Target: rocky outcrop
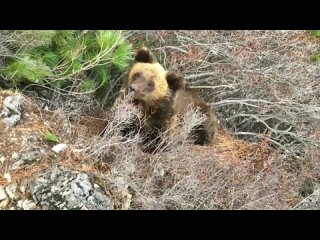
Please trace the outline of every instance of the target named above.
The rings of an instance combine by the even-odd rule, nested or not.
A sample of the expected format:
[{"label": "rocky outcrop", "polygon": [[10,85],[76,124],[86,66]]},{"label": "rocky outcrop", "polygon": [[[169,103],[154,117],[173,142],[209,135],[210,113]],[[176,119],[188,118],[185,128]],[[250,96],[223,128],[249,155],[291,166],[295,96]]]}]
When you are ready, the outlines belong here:
[{"label": "rocky outcrop", "polygon": [[14,160],[16,160],[14,164],[11,166],[11,170],[16,170],[26,165],[29,165],[41,159],[41,157],[45,155],[45,151],[43,149],[34,147],[29,147],[19,152],[21,153],[14,153],[11,158]]},{"label": "rocky outcrop", "polygon": [[105,194],[99,186],[91,182],[87,174],[69,170],[63,167],[56,167],[41,175],[33,181],[30,184],[29,190],[35,202],[40,205],[42,209],[58,209],[62,210],[75,209],[102,210],[108,210],[112,209],[112,202],[110,197]]},{"label": "rocky outcrop", "polygon": [[5,98],[3,105],[3,109],[0,115],[3,119],[3,121],[7,126],[8,127],[13,127],[21,120],[23,107],[24,97],[21,95],[15,95],[13,96],[9,96]]}]

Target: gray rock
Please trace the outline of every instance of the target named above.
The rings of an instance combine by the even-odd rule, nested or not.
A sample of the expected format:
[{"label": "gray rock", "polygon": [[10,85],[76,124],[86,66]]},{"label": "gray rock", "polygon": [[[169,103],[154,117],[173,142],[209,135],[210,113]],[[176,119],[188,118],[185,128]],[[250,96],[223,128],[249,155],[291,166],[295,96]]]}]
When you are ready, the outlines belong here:
[{"label": "gray rock", "polygon": [[11,184],[7,186],[5,190],[6,190],[6,192],[8,195],[10,199],[16,199],[17,195],[16,196],[17,190],[17,185],[15,183],[11,183]]},{"label": "gray rock", "polygon": [[105,208],[106,204],[106,197],[104,193],[99,189],[95,189],[92,193],[87,199],[87,203],[85,206],[87,209],[92,210],[96,209],[99,210],[110,210],[111,208],[111,202],[108,203],[107,208]]},{"label": "gray rock", "polygon": [[10,168],[11,170],[15,170],[19,169],[24,165],[24,161],[20,160],[16,161]]},{"label": "gray rock", "polygon": [[31,150],[27,150],[23,152],[21,152],[20,160],[21,160],[26,163],[31,163],[37,160],[39,160],[40,156],[39,152],[37,150],[33,150],[29,149]]},{"label": "gray rock", "polygon": [[4,118],[3,121],[8,127],[12,127],[16,125],[21,119],[23,107],[24,97],[20,95],[15,95],[17,96],[10,96],[6,97],[3,104],[4,106],[3,110],[0,115],[0,117]]},{"label": "gray rock", "polygon": [[95,188],[91,182],[87,174],[82,173],[75,171],[71,171],[63,167],[56,167],[43,174],[30,183],[29,190],[35,202],[40,205],[42,209],[78,209],[103,210],[112,209],[112,202],[109,196],[108,196],[102,191],[100,187]]},{"label": "gray rock", "polygon": [[3,104],[4,106],[4,108],[1,114],[1,117],[7,117],[11,115],[12,114],[20,114],[22,109],[24,98],[22,95],[16,95],[14,96],[10,96],[6,97]]},{"label": "gray rock", "polygon": [[[18,154],[16,155],[19,156],[14,158],[15,159],[20,159],[14,163],[11,167],[10,169],[12,170],[16,170],[20,168],[24,165],[30,164],[41,159],[42,152],[41,149],[35,150],[37,149],[31,148],[30,149],[24,150]],[[11,157],[13,158],[13,156]]]},{"label": "gray rock", "polygon": [[12,115],[9,117],[4,118],[3,121],[7,126],[8,127],[14,127],[21,119],[21,115],[15,114],[13,115]]}]

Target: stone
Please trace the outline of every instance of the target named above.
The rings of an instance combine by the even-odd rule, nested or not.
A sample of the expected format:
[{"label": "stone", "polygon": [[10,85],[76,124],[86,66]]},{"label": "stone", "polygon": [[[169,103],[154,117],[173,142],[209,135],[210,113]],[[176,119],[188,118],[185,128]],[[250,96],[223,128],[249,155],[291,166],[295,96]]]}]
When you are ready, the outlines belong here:
[{"label": "stone", "polygon": [[6,192],[10,199],[16,199],[17,195],[16,196],[17,185],[15,183],[11,183],[11,184],[7,186],[5,190],[6,190]]},{"label": "stone", "polygon": [[17,161],[9,168],[12,170],[16,170],[20,168],[24,165],[24,161],[20,160],[18,161]]},{"label": "stone", "polygon": [[40,175],[29,184],[29,190],[36,204],[40,206],[44,210],[51,210],[55,209],[59,210],[76,209],[103,210],[112,209],[112,203],[111,198],[104,193],[100,187],[94,187],[94,184],[90,180],[87,174],[76,171],[71,171],[64,167],[56,167]]},{"label": "stone", "polygon": [[37,149],[37,150],[32,147],[31,147],[28,149],[24,150],[17,155],[21,157],[18,157],[19,160],[14,163],[11,167],[10,169],[12,170],[16,170],[20,168],[24,165],[30,164],[41,159],[42,153],[40,153],[41,151],[41,149]]},{"label": "stone", "polygon": [[35,161],[40,159],[40,155],[38,151],[37,150],[33,150],[29,149],[31,150],[27,150],[21,153],[21,155],[20,160],[21,160],[25,163],[30,163],[35,162]]},{"label": "stone", "polygon": [[53,152],[58,153],[65,151],[68,147],[68,145],[66,144],[61,143],[63,144],[58,144],[53,147],[52,150]]},{"label": "stone", "polygon": [[3,122],[9,127],[13,127],[21,120],[23,107],[24,97],[21,95],[16,95],[14,96],[9,96],[5,98],[4,103],[3,102],[4,107],[0,115],[3,119]]}]

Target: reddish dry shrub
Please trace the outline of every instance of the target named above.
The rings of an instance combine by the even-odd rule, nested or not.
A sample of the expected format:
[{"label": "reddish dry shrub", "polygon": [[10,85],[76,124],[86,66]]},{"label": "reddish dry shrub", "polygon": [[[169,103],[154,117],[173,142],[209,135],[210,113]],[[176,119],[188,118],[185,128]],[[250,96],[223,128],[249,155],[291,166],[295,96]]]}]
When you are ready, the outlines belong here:
[{"label": "reddish dry shrub", "polygon": [[[290,209],[303,198],[300,194],[302,185],[301,180],[307,178],[306,173],[310,171],[310,167],[302,168],[294,157],[290,160],[276,150],[270,148],[270,133],[266,132],[262,141],[258,143],[251,143],[234,138],[228,131],[223,131],[219,134],[218,141],[211,146],[197,146],[192,144],[188,135],[193,126],[199,124],[203,120],[197,111],[191,111],[182,118],[179,127],[174,130],[174,134],[166,136],[166,140],[160,151],[155,154],[144,154],[139,147],[139,135],[128,139],[119,138],[119,131],[121,124],[129,120],[128,116],[136,116],[136,111],[125,102],[114,108],[115,112],[109,120],[106,134],[101,138],[94,140],[90,146],[91,156],[99,156],[100,161],[107,162],[110,167],[107,172],[100,172],[107,175],[111,185],[120,205],[124,195],[119,193],[129,191],[132,196],[130,208],[135,209]],[[301,168],[293,171],[295,167]]]},{"label": "reddish dry shrub", "polygon": [[[320,150],[315,144],[320,141],[316,134],[320,117],[318,82],[320,67],[310,62],[308,56],[319,51],[319,44],[312,40],[302,31],[147,31],[146,35],[152,42],[157,58],[170,70],[174,70],[187,77],[189,85],[200,89],[203,96],[216,107],[224,125],[231,134],[220,135],[220,140],[215,146],[201,147],[190,145],[188,141],[176,144],[174,149],[150,156],[140,155],[136,158],[132,157],[134,170],[127,179],[134,195],[132,208],[149,209],[257,209],[289,209],[302,199],[307,191],[306,182],[312,179],[311,187],[317,182],[318,174],[313,170],[317,163],[310,158],[310,150],[314,156]],[[236,140],[232,135],[241,138]]]}]

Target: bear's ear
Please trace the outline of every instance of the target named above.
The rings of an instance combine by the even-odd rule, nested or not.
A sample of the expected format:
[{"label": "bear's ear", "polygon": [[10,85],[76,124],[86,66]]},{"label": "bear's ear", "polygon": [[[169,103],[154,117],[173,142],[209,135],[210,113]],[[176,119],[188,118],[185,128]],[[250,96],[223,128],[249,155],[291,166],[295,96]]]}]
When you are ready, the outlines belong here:
[{"label": "bear's ear", "polygon": [[168,84],[170,89],[173,91],[177,91],[177,90],[185,88],[185,79],[183,77],[176,75],[178,74],[172,73],[167,73],[166,78]]},{"label": "bear's ear", "polygon": [[135,62],[149,63],[153,63],[157,61],[155,59],[149,50],[148,48],[144,47],[143,47],[138,50],[135,58]]}]

